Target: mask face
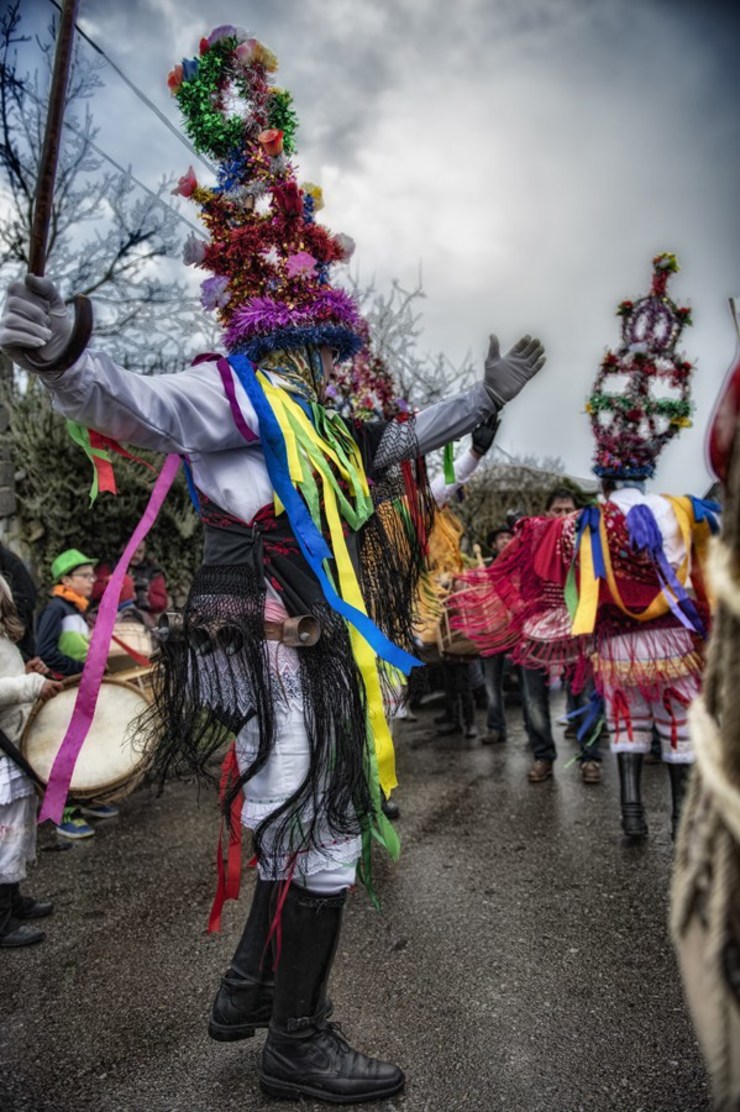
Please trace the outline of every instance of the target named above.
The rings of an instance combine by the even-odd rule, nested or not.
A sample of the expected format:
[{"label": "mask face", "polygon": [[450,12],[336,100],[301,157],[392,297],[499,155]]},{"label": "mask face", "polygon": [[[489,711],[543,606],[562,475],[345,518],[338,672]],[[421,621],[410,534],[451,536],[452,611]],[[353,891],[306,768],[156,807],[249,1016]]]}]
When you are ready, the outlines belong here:
[{"label": "mask face", "polygon": [[332,365],[328,348],[303,347],[295,349],[273,352],[263,358],[259,364],[261,370],[280,376],[282,386],[287,390],[304,398],[308,401],[321,401],[324,393],[325,366],[321,353],[326,350],[330,369]]}]

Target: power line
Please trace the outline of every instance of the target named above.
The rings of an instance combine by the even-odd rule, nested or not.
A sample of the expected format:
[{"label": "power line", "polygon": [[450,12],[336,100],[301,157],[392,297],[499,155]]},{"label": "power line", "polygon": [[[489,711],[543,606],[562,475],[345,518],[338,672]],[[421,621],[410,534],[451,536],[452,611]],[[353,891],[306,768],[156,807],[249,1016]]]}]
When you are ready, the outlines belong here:
[{"label": "power line", "polygon": [[[132,174],[130,170],[124,167],[100,147],[78,127],[65,118],[62,125],[68,128],[83,139],[96,153],[133,182],[154,200],[172,213],[176,219],[202,236],[204,230],[192,223],[177,210]],[[45,107],[44,102],[38,97],[26,86],[23,93],[28,96],[43,109]]]},{"label": "power line", "polygon": [[[216,172],[214,167],[207,159],[202,156],[184,134],[180,132],[143,91],[136,86],[119,67],[96,42],[80,28],[76,22],[75,27],[78,34],[105,60],[131,90],[158,118],[170,131],[191,153],[196,158],[212,172]],[[62,8],[58,0],[49,0],[61,14]]]}]

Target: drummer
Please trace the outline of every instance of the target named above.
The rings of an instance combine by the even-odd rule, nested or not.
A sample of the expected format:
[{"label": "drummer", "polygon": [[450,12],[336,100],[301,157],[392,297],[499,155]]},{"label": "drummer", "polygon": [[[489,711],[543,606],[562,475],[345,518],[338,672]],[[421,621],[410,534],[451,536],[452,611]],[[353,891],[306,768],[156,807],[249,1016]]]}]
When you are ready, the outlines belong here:
[{"label": "drummer", "polygon": [[[59,554],[51,564],[52,598],[40,614],[37,625],[37,653],[56,678],[76,676],[82,672],[90,643],[90,627],[86,618],[95,579],[94,569],[95,559],[85,555],[79,549],[71,548]],[[56,826],[57,835],[74,840],[92,837],[96,831],[82,816],[106,819],[115,817],[118,813],[116,806],[87,801],[79,806],[68,801],[69,805],[64,810],[61,823]]]}]

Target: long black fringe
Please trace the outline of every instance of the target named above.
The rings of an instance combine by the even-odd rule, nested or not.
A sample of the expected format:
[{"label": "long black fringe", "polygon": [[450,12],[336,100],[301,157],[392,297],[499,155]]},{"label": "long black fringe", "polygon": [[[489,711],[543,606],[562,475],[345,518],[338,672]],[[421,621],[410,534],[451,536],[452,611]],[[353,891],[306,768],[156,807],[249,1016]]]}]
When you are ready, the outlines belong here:
[{"label": "long black fringe", "polygon": [[[271,753],[275,735],[276,686],[264,637],[264,577],[252,563],[229,566],[206,565],[197,574],[184,612],[182,627],[164,642],[160,664],[156,671],[153,712],[149,721],[159,734],[153,750],[154,771],[162,784],[170,776],[215,780],[208,760],[256,714],[259,725],[259,747],[254,761],[233,782],[223,801],[224,815],[231,815],[231,804],[240,790],[263,768]],[[364,757],[366,714],[363,685],[353,658],[346,624],[325,605],[317,602],[309,609],[321,624],[322,634],[315,646],[297,650],[310,758],[307,776],[295,792],[252,833],[256,857],[273,865],[277,878],[280,868],[323,840],[357,835],[373,810]]]},{"label": "long black fringe", "polygon": [[[210,522],[222,536],[245,542],[245,563],[206,563],[195,576],[180,627],[164,641],[154,681],[154,700],[148,734],[157,733],[153,754],[154,771],[162,784],[171,775],[215,779],[208,766],[211,757],[255,715],[259,725],[259,746],[254,762],[235,779],[222,801],[227,817],[238,792],[264,767],[271,754],[275,737],[276,687],[264,634],[265,577],[274,583],[290,615],[311,614],[319,620],[322,632],[316,645],[297,650],[310,761],[305,779],[295,792],[253,832],[255,853],[264,864],[270,862],[277,880],[288,864],[327,838],[345,839],[366,829],[373,811],[365,742],[367,727],[364,685],[353,657],[347,625],[327,604],[290,531],[285,514],[279,520],[265,507],[248,526],[209,506]],[[361,586],[370,618],[396,643],[411,650],[416,590],[426,557],[426,540],[433,523],[434,507],[423,461],[390,466],[379,473],[372,473],[373,435],[358,440],[367,460],[376,512],[358,533],[347,538],[357,563]]]},{"label": "long black fringe", "polygon": [[359,567],[361,588],[370,617],[389,639],[409,651],[414,649],[413,629],[420,579],[426,567],[428,538],[432,528],[436,509],[429,486],[424,461],[420,460],[402,465],[393,465],[377,475],[371,489],[376,511],[359,533]]}]

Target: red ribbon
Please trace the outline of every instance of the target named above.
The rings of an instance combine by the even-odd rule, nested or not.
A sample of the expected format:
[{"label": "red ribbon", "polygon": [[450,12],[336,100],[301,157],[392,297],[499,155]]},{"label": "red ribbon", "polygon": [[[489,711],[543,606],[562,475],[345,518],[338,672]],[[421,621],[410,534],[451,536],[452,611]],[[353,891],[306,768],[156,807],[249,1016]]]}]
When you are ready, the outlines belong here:
[{"label": "red ribbon", "polygon": [[619,742],[619,725],[620,719],[622,717],[627,727],[628,737],[630,742],[634,742],[634,735],[628,701],[623,691],[619,690],[615,690],[610,697],[610,708],[614,719],[615,733],[615,740]]},{"label": "red ribbon", "polygon": [[676,702],[687,709],[691,701],[689,698],[673,687],[669,687],[664,690],[662,700],[663,706],[670,719],[671,725],[671,749],[677,749],[678,735],[677,720],[672,707],[672,701]]},{"label": "red ribbon", "polygon": [[[222,910],[226,900],[238,900],[241,880],[241,865],[242,833],[241,814],[243,795],[241,791],[236,794],[231,806],[228,819],[229,827],[229,836],[226,862],[224,862],[223,841],[224,818],[222,816],[217,849],[217,887],[209,918],[208,933],[220,932]],[[236,754],[236,745],[235,740],[230,746],[222,765],[219,788],[219,798],[222,805],[233,782],[237,779],[239,772]]]},{"label": "red ribbon", "polygon": [[111,634],[111,640],[121,647],[131,659],[141,667],[149,668],[151,665],[151,659],[137,651],[115,635]]}]

